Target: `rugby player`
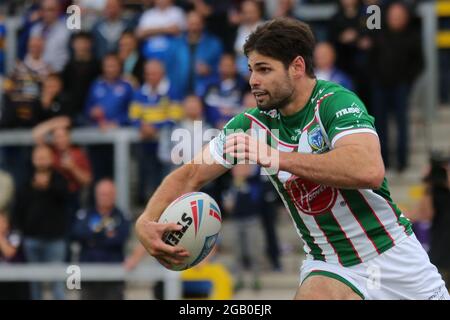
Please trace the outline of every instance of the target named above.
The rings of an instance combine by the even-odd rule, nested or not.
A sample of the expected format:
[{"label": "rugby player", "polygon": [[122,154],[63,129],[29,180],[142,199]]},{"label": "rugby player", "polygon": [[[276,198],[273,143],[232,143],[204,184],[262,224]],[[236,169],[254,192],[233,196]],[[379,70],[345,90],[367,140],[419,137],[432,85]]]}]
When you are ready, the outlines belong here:
[{"label": "rugby player", "polygon": [[[253,161],[265,168],[274,186],[280,195],[304,244],[306,258],[301,267],[299,286],[295,299],[449,299],[449,295],[441,276],[414,235],[409,220],[403,215],[390,196],[373,117],[369,115],[363,103],[356,94],[334,83],[316,79],[313,70],[314,37],[308,25],[294,19],[274,19],[260,26],[249,37],[244,46],[251,74],[249,82],[258,106],[237,115],[226,125],[220,135],[213,139],[193,161],[184,165],[167,176],[152,197],[136,225],[138,237],[148,252],[164,265],[179,264],[189,253],[183,248],[170,246],[161,241],[163,233],[181,229],[175,224],[156,223],[164,209],[175,199],[185,193],[199,190],[203,185],[223,174],[239,161]],[[249,128],[267,134],[267,140],[245,133]],[[236,133],[237,128],[245,132]]]}]

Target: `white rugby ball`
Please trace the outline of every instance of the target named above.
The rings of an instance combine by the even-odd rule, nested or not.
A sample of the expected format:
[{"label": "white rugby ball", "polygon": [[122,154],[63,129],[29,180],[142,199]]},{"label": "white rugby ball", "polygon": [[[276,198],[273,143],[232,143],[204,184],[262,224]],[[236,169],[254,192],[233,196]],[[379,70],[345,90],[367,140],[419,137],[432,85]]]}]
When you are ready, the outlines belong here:
[{"label": "white rugby ball", "polygon": [[166,233],[163,238],[165,243],[173,246],[178,245],[189,251],[190,255],[182,265],[174,265],[169,269],[177,271],[185,270],[194,266],[203,260],[210,252],[216,243],[222,222],[221,212],[215,200],[207,194],[202,192],[191,192],[183,195],[172,202],[163,212],[159,220],[160,223],[176,223],[182,225],[183,229],[179,231]]}]

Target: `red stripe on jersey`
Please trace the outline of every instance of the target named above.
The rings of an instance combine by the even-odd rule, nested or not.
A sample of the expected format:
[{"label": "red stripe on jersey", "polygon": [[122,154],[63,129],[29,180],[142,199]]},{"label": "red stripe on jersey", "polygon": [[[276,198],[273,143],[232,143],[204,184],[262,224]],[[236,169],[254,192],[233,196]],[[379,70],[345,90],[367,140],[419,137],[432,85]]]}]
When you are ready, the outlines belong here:
[{"label": "red stripe on jersey", "polygon": [[350,239],[347,235],[345,231],[340,224],[336,218],[332,210],[330,210],[331,214],[331,217],[336,223],[339,227],[341,232],[343,233],[346,239],[347,239],[351,246],[355,254],[358,258],[361,263],[362,261],[362,260],[353,244]]},{"label": "red stripe on jersey", "polygon": [[370,209],[373,214],[382,227],[385,232],[391,240],[394,245],[395,245],[395,241],[394,240],[390,234],[386,229],[384,224],[381,222],[379,218],[375,212],[369,204],[368,202],[362,193],[358,190],[355,190],[359,193],[366,204]]},{"label": "red stripe on jersey", "polygon": [[315,221],[318,227],[324,235],[327,241],[333,249],[338,258],[339,264],[343,266],[343,263],[339,254],[338,254],[336,249],[333,244],[329,239],[327,235],[321,227],[318,221],[317,220],[317,216],[314,216]]},{"label": "red stripe on jersey", "polygon": [[378,254],[382,254],[381,253],[372,238],[369,236],[367,231],[361,222],[348,204],[348,202],[344,195],[341,193],[342,198],[343,198],[346,205],[349,210],[355,218],[358,223],[361,227],[363,231],[367,237],[371,242],[373,246],[376,250]]}]

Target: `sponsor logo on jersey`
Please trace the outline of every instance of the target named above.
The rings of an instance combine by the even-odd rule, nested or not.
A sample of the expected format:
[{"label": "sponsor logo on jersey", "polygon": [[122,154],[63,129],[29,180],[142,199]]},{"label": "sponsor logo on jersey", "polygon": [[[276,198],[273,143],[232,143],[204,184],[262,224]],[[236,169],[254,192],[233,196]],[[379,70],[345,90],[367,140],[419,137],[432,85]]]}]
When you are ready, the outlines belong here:
[{"label": "sponsor logo on jersey", "polygon": [[365,128],[374,129],[374,127],[372,125],[368,124],[363,124],[357,123],[356,127],[357,126],[359,128]]},{"label": "sponsor logo on jersey", "polygon": [[325,212],[333,207],[336,201],[338,192],[335,188],[328,186],[301,179],[296,176],[292,176],[285,182],[285,187],[289,195],[297,208],[305,214],[314,215],[320,214]]},{"label": "sponsor logo on jersey", "polygon": [[337,112],[336,113],[336,118],[340,118],[342,116],[349,114],[354,114],[357,118],[361,117],[361,116],[363,112],[354,102],[350,107],[342,109]]}]

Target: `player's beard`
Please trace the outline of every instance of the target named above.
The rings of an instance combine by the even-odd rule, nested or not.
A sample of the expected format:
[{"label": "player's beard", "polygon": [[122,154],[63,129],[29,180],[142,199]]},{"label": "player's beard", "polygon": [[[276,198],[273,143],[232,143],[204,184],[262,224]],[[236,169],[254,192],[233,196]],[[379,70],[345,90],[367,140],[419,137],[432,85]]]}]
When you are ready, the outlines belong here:
[{"label": "player's beard", "polygon": [[258,109],[262,111],[268,111],[274,109],[282,109],[285,107],[293,100],[294,88],[287,74],[283,81],[278,82],[274,83],[274,87],[269,90],[262,90],[266,95],[259,97],[255,96],[257,104]]}]

